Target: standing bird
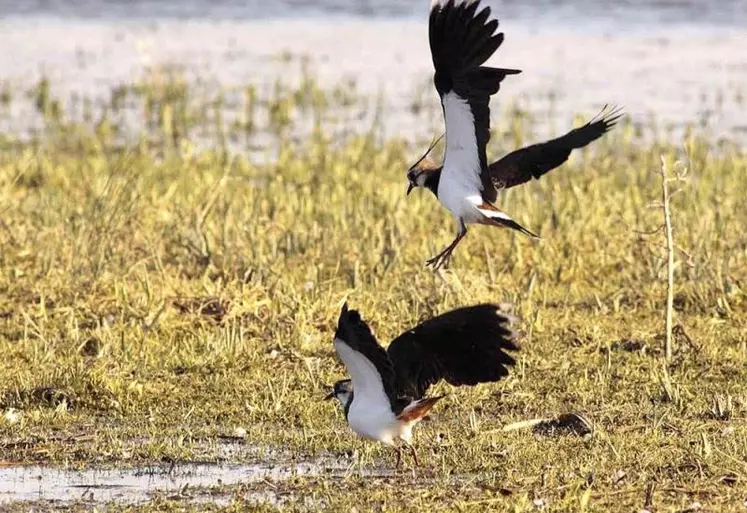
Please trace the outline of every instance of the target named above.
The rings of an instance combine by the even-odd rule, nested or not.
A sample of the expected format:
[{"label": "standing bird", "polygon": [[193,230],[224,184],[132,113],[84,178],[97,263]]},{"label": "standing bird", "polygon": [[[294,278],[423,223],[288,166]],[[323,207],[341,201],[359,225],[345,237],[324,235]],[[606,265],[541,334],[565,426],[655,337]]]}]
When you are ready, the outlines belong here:
[{"label": "standing bird", "polygon": [[446,140],[443,164],[439,166],[425,159],[428,153],[408,170],[408,196],[414,187],[424,187],[430,189],[457,220],[458,233],[453,242],[437,255],[425,262],[436,270],[449,262],[453,251],[467,232],[467,224],[481,224],[511,228],[536,238],[535,234],[523,227],[495,205],[499,191],[539,177],[566,161],[572,149],[583,147],[607,132],[622,115],[619,109],[603,110],[599,118],[557,139],[518,150],[487,166],[486,146],[490,136],[490,96],[497,92],[505,76],[520,73],[520,70],[493,68],[481,65],[497,50],[504,38],[503,33],[495,33],[499,21],[489,20],[491,11],[487,6],[478,13],[479,1],[436,0],[431,8],[429,24],[429,40],[435,72],[434,83],[440,97],[445,119]]},{"label": "standing bird", "polygon": [[516,364],[514,359],[506,350],[520,350],[511,324],[514,319],[498,305],[484,304],[456,309],[425,321],[397,337],[385,351],[378,343],[367,324],[356,310],[349,310],[346,303],[342,308],[333,344],[351,378],[336,382],[331,393],[325,399],[337,398],[344,409],[348,424],[359,435],[396,447],[396,468],[401,463],[401,449],[395,446],[397,439],[404,441],[410,449],[417,465],[417,453],[411,444],[412,429],[443,396],[425,396],[429,387],[442,379],[455,386],[497,381],[508,374],[508,367]]}]

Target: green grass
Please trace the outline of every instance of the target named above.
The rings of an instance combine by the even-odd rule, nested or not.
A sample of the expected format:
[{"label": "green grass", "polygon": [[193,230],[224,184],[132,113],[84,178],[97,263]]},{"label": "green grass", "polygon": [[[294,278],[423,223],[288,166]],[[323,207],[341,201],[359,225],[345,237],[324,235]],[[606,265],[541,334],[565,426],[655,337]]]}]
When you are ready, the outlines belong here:
[{"label": "green grass", "polygon": [[[428,142],[430,131],[417,146],[381,137],[378,125],[352,125],[343,139],[324,134],[338,111],[369,112],[352,90],[323,91],[309,79],[298,89],[226,91],[247,102],[233,108],[212,98],[198,98],[184,82],[166,80],[117,89],[106,111],[74,121],[48,86],[37,88],[35,100],[45,129],[29,139],[0,138],[0,461],[75,466],[134,466],[147,463],[217,458],[219,437],[242,427],[252,450],[233,458],[284,464],[320,457],[344,460],[355,450],[359,460],[344,477],[321,475],[231,488],[235,511],[246,507],[241,497],[251,490],[271,491],[286,500],[266,510],[303,510],[306,498],[338,511],[450,510],[561,511],[634,511],[644,507],[649,489],[655,511],[678,511],[697,502],[712,510],[740,510],[747,495],[747,237],[747,158],[738,145],[690,135],[675,144],[657,141],[644,127],[626,123],[541,180],[508,192],[499,204],[543,240],[487,227],[474,227],[455,253],[451,269],[440,276],[424,268],[424,261],[452,240],[455,227],[450,215],[425,191],[405,197],[405,170]],[[416,433],[422,468],[395,476],[361,477],[359,470],[391,468],[391,450],[356,438],[333,403],[321,401],[331,383],[344,375],[330,344],[342,301],[362,311],[383,343],[428,315],[483,301],[512,302],[521,320],[523,350],[512,376],[497,384],[435,391],[450,393]],[[665,276],[661,233],[645,235],[662,224],[661,211],[649,205],[658,200],[661,157],[687,165],[690,180],[672,202],[677,256],[675,318],[682,326],[671,362],[663,359]],[[582,411],[596,427],[592,437],[538,435],[528,430],[500,431],[507,423]],[[533,140],[534,121],[510,108],[496,125],[488,156]],[[207,506],[162,499],[137,510],[203,509]],[[141,112],[140,137],[127,137],[123,111]],[[263,158],[241,154],[265,134],[274,142]],[[292,136],[294,127],[310,120],[313,126]]]}]

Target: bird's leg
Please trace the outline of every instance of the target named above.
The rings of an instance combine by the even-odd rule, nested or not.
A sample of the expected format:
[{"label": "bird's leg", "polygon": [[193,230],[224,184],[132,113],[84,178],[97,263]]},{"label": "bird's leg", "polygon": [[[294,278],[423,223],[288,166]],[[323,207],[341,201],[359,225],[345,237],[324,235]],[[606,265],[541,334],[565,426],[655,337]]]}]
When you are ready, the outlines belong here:
[{"label": "bird's leg", "polygon": [[401,449],[400,447],[395,447],[396,455],[395,471],[396,469],[397,471],[400,467],[402,458]]},{"label": "bird's leg", "polygon": [[432,258],[428,259],[426,262],[426,266],[433,266],[433,270],[435,271],[439,269],[443,263],[441,260],[445,257],[447,252],[451,247],[451,245]]},{"label": "bird's leg", "polygon": [[419,466],[419,463],[417,454],[416,450],[413,445],[409,445],[409,448],[413,457],[415,465],[415,466]]},{"label": "bird's leg", "polygon": [[466,227],[460,220],[459,230],[457,235],[450,245],[445,248],[444,250],[434,257],[426,261],[426,266],[433,266],[433,270],[435,271],[448,264],[450,260],[452,253],[463,237],[466,235],[467,231]]}]

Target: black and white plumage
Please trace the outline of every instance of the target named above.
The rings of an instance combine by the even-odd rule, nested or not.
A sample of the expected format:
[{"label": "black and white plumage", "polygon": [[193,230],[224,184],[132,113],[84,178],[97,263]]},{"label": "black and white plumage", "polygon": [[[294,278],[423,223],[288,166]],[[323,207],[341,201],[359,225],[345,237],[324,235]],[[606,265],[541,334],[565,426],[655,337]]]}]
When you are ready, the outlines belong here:
[{"label": "black and white plumage", "polygon": [[512,153],[488,167],[485,147],[490,137],[489,100],[499,89],[501,81],[508,75],[520,73],[520,70],[485,67],[481,65],[493,55],[504,39],[503,33],[495,33],[499,21],[490,18],[490,7],[478,11],[480,1],[443,0],[432,3],[429,25],[429,39],[435,71],[434,84],[439,94],[445,118],[446,140],[443,164],[439,167],[422,158],[408,172],[408,195],[414,187],[424,187],[431,190],[457,220],[458,232],[455,240],[440,253],[426,262],[437,269],[448,263],[454,249],[466,234],[468,224],[481,224],[511,228],[533,237],[537,236],[522,226],[495,205],[500,190],[541,175],[564,162],[572,149],[582,147],[599,137],[613,126],[621,114],[615,109],[601,119],[555,140]]},{"label": "black and white plumage", "polygon": [[[482,192],[490,182],[483,171],[487,169],[486,146],[490,136],[490,97],[499,90],[501,81],[508,75],[520,73],[520,70],[487,67],[482,65],[497,49],[503,41],[505,35],[496,32],[498,21],[490,18],[490,8],[486,7],[478,12],[479,1],[472,2],[450,0],[433,2],[429,22],[429,40],[435,72],[434,83],[441,100],[446,126],[446,146],[442,172],[435,187],[438,199],[456,218],[459,232],[451,245],[426,263],[437,268],[447,263],[453,250],[466,233],[466,225],[474,223],[520,226],[484,198]],[[410,175],[409,193],[414,186],[425,186],[425,175]]]},{"label": "black and white plumage", "polygon": [[[467,385],[497,381],[508,374],[508,367],[514,365],[515,360],[507,351],[519,350],[515,333],[511,327],[512,319],[499,305],[485,304],[456,309],[425,321],[400,335],[384,350],[377,341],[368,325],[356,310],[349,310],[345,303],[340,315],[333,345],[352,379],[338,381],[326,399],[336,397],[343,407],[350,427],[359,435],[394,446],[399,438],[410,446],[413,428],[443,396],[425,396],[428,388],[442,379],[453,386]],[[400,454],[397,448],[398,464]]]},{"label": "black and white plumage", "polygon": [[[497,197],[498,192],[526,183],[532,179],[537,179],[566,162],[573,150],[582,148],[601,137],[613,128],[623,115],[621,109],[605,107],[598,115],[583,125],[570,131],[564,135],[551,140],[521,148],[506,155],[499,160],[490,164],[487,171],[492,187],[486,194],[493,194]],[[426,188],[437,194],[437,188],[443,168],[427,156],[434,144],[424,156],[411,168],[410,173],[419,180],[423,181]]]},{"label": "black and white plumage", "polygon": [[580,149],[601,137],[613,128],[623,115],[622,109],[615,107],[609,109],[605,106],[600,113],[585,124],[557,138],[541,143],[531,145],[512,152],[490,165],[488,169],[488,173],[496,194],[501,190],[510,188],[528,182],[533,178],[538,179],[545,174],[566,162],[574,149]]}]

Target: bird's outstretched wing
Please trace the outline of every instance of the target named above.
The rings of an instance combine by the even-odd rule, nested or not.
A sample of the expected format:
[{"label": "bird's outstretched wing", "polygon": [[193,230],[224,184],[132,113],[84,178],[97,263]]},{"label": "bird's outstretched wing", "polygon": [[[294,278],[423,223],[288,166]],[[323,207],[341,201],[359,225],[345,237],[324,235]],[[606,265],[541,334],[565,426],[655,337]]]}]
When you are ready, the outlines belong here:
[{"label": "bird's outstretched wing", "polygon": [[356,310],[349,310],[346,303],[342,308],[334,340],[335,349],[352,379],[354,397],[362,404],[380,405],[389,403],[394,411],[398,406],[395,383],[395,376],[393,368],[386,351],[380,346],[367,324]]},{"label": "bird's outstretched wing", "polygon": [[624,114],[621,108],[603,109],[597,116],[582,126],[573,130],[562,136],[552,140],[522,148],[511,153],[489,166],[489,174],[495,189],[507,189],[528,182],[533,178],[538,179],[546,173],[567,161],[572,150],[581,148],[598,139],[612,128]]},{"label": "bird's outstretched wing", "polygon": [[397,337],[386,350],[394,369],[397,395],[421,398],[430,386],[442,379],[455,386],[497,381],[508,374],[508,367],[515,364],[515,360],[507,351],[518,350],[517,336],[511,327],[512,319],[498,304],[483,304],[456,309],[428,320]]},{"label": "bird's outstretched wing", "polygon": [[429,39],[433,63],[435,68],[434,84],[440,96],[446,125],[446,146],[444,158],[444,167],[448,172],[465,174],[460,179],[480,190],[490,184],[487,169],[486,146],[490,136],[490,96],[499,90],[501,81],[509,74],[518,74],[520,70],[494,68],[481,65],[493,55],[504,39],[503,33],[495,33],[499,22],[494,19],[490,20],[490,8],[486,7],[478,12],[479,1],[472,2],[460,0],[433,1],[429,23]]}]

